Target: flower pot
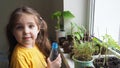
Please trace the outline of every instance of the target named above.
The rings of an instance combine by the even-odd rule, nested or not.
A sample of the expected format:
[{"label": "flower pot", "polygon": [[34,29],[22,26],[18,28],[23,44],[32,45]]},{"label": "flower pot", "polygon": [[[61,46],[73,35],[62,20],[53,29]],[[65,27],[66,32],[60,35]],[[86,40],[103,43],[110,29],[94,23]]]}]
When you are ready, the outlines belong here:
[{"label": "flower pot", "polygon": [[74,64],[75,68],[86,68],[90,67],[94,68],[93,61],[94,60],[93,57],[91,61],[81,61],[74,58],[76,57],[72,56],[73,61],[74,59]]},{"label": "flower pot", "polygon": [[56,30],[56,39],[59,43],[59,38],[61,37],[65,37],[66,36],[65,31]]}]

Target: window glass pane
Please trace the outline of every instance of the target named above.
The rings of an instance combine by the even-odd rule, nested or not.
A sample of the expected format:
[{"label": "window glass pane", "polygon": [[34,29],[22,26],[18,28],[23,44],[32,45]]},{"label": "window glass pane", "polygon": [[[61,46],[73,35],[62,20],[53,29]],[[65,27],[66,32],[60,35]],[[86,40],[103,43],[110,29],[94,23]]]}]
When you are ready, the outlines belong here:
[{"label": "window glass pane", "polygon": [[99,38],[104,35],[106,34],[104,33],[106,33],[110,35],[118,42],[120,41],[120,0],[95,0],[95,4],[94,19],[94,25],[93,32],[95,36]]}]

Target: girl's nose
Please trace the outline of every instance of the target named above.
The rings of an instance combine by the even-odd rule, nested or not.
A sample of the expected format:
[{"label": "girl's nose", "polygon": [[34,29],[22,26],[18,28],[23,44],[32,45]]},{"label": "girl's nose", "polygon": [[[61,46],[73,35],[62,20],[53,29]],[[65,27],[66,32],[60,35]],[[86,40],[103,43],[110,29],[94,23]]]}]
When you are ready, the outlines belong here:
[{"label": "girl's nose", "polygon": [[29,33],[29,30],[26,26],[24,29],[24,33],[26,34]]}]

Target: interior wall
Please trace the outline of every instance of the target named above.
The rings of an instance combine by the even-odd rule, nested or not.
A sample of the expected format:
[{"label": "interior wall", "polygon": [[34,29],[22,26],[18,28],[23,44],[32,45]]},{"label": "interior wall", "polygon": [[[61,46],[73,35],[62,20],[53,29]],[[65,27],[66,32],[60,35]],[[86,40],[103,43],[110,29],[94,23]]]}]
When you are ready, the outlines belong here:
[{"label": "interior wall", "polygon": [[[88,21],[89,23],[88,18],[89,16],[88,11],[89,5],[88,7],[89,1],[90,0],[64,0],[64,10],[68,10],[72,12],[75,16],[75,17],[72,21],[78,24],[78,25],[82,25],[86,27],[87,29],[88,25]],[[67,26],[68,26],[68,24],[64,25]]]}]

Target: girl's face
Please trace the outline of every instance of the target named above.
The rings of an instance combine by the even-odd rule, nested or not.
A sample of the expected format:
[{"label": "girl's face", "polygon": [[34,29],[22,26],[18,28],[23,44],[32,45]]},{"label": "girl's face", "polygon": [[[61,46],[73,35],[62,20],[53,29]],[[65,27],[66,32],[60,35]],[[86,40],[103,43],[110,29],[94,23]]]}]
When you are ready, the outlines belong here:
[{"label": "girl's face", "polygon": [[35,43],[35,41],[39,32],[39,28],[36,22],[36,17],[34,15],[26,14],[22,14],[22,15],[15,24],[15,26],[13,30],[13,34],[18,42],[19,43],[25,46],[26,47],[32,47]]}]

